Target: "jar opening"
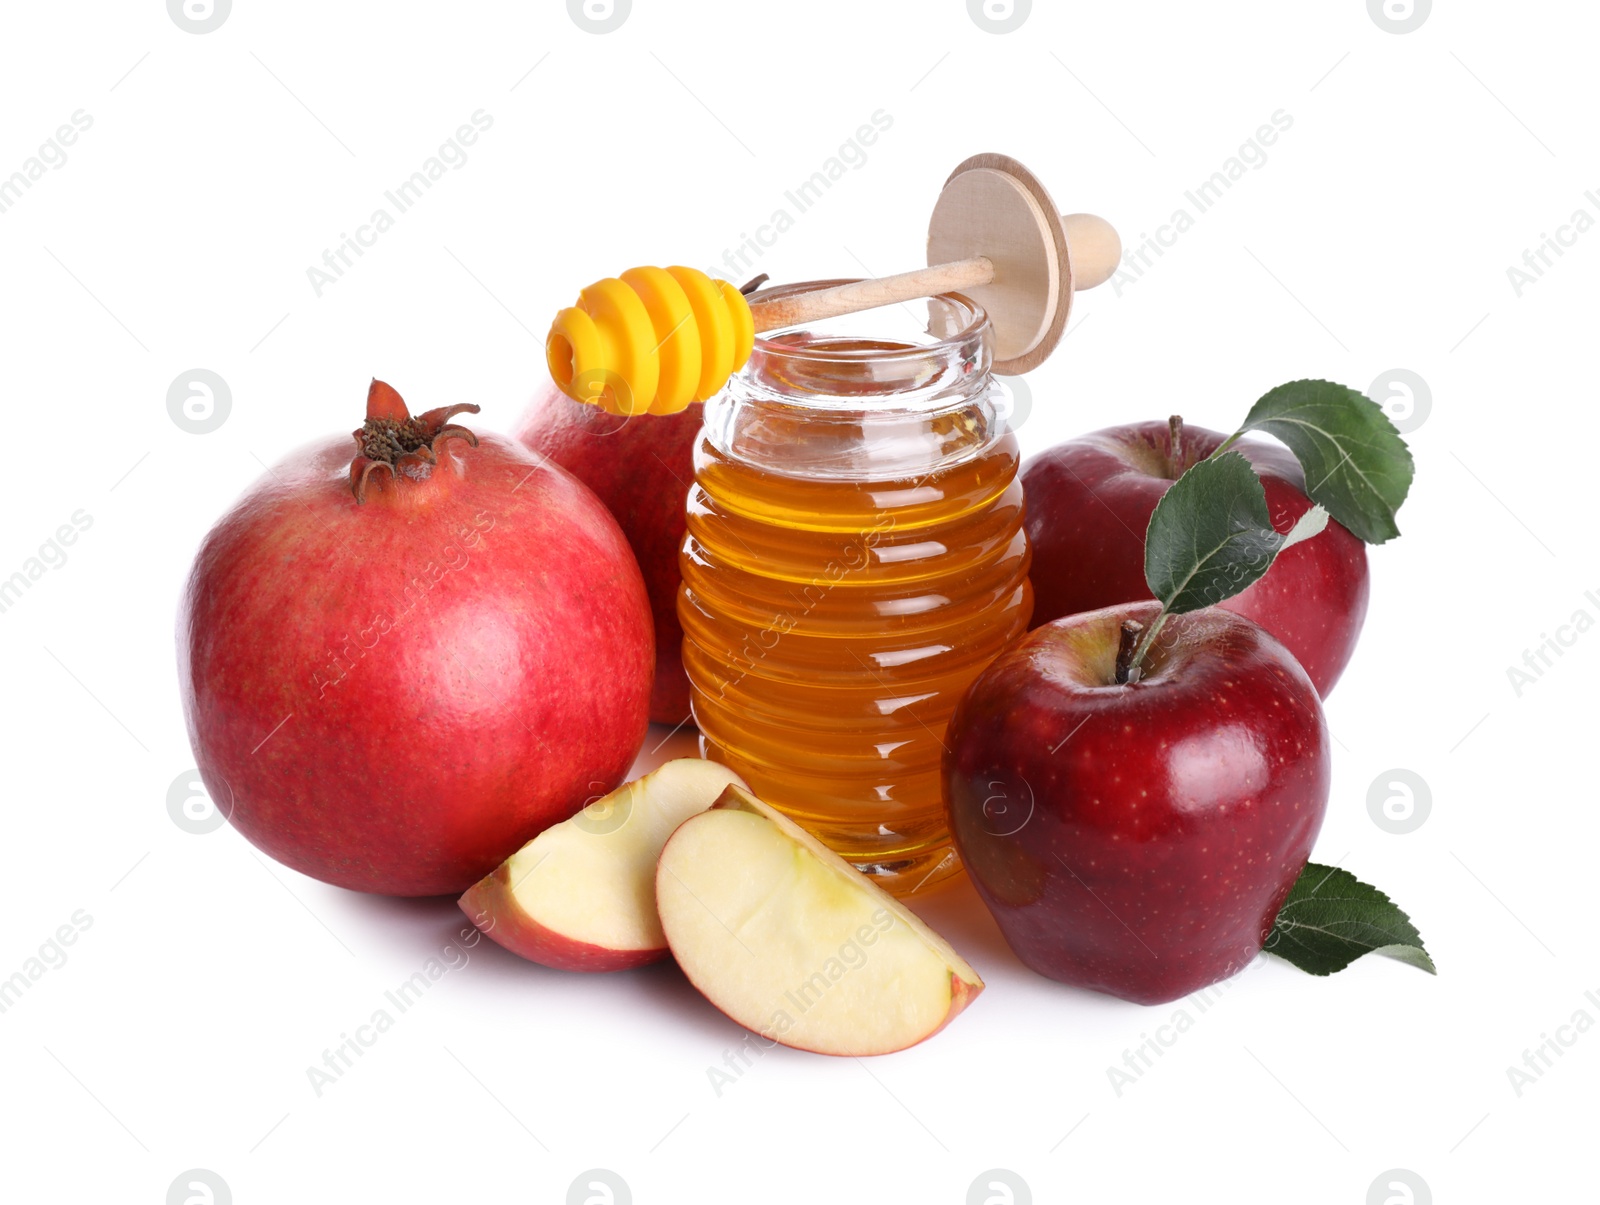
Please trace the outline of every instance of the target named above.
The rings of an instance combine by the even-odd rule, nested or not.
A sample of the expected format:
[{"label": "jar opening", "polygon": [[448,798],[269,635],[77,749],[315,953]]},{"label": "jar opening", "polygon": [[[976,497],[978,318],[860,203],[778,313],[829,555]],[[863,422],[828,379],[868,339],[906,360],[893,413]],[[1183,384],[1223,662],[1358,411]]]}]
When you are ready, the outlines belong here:
[{"label": "jar opening", "polygon": [[[912,407],[969,390],[987,378],[992,361],[992,329],[984,308],[963,295],[951,293],[915,302],[788,328],[758,336],[741,381],[742,386],[788,404],[836,408],[842,403],[868,410],[879,406]],[[799,283],[763,291],[763,296],[773,297],[853,282],[841,279]],[[868,324],[885,332],[877,337],[861,334]]]}]

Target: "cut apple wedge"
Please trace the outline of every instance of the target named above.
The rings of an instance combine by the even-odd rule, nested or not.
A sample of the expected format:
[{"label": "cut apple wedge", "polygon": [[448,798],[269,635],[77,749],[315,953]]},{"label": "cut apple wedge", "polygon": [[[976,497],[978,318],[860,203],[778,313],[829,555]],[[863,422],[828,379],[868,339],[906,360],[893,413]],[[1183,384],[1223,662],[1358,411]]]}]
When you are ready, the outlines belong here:
[{"label": "cut apple wedge", "polygon": [[709,807],[729,784],[744,785],[739,777],[726,767],[700,759],[677,759],[591,803],[569,819],[542,832],[461,896],[460,907],[485,934],[519,956],[557,969],[587,971],[620,970],[660,960],[667,955],[667,944],[655,909],[654,872],[662,846],[680,823]]},{"label": "cut apple wedge", "polygon": [[656,876],[657,909],[672,953],[691,982],[728,1017],[769,1040],[818,1053],[859,1056],[888,1053],[914,1045],[939,1031],[978,995],[984,985],[973,968],[911,912],[794,823],[737,785],[730,785],[710,810],[687,819],[662,849]]}]

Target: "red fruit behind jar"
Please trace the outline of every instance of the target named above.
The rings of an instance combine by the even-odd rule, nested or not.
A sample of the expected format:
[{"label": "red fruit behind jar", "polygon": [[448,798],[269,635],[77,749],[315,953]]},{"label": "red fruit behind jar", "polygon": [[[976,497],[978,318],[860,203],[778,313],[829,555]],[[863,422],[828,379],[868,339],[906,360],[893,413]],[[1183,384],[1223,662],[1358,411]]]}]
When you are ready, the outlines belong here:
[{"label": "red fruit behind jar", "polygon": [[453,406],[412,417],[395,391],[374,380],[363,429],[298,450],[257,482],[205,538],[184,591],[178,626],[180,685],[197,766],[214,802],[252,843],[282,863],[324,881],[357,890],[411,896],[462,892],[534,835],[621,783],[644,739],[653,661],[650,609],[638,568],[619,528],[595,496],[567,473],[499,435],[476,436],[450,419],[477,406]]},{"label": "red fruit behind jar", "polygon": [[[1030,574],[1035,593],[1034,628],[1066,616],[1151,597],[1144,570],[1144,535],[1158,501],[1185,470],[1214,453],[1226,438],[1220,433],[1173,420],[1163,423],[1139,423],[1096,431],[1061,444],[1027,461],[1022,476],[1027,503],[1026,529],[1033,556]],[[1277,558],[1265,576],[1218,605],[1266,627],[1299,661],[1325,699],[1351,659],[1368,608],[1369,576],[1365,544],[1334,519],[1318,537],[1294,545]],[[1311,507],[1301,466],[1287,447],[1247,437],[1233,447],[1250,462],[1261,480],[1273,526],[1282,534]]]},{"label": "red fruit behind jar", "polygon": [[677,602],[681,579],[679,556],[686,530],[686,499],[694,480],[694,451],[702,426],[702,406],[694,403],[676,414],[617,417],[596,406],[572,401],[547,380],[535,395],[515,434],[521,441],[578,477],[605,503],[621,527],[638,560],[654,614],[656,649],[656,671],[651,703],[651,720],[678,726],[690,716],[689,685],[682,663],[683,632],[678,620]]}]

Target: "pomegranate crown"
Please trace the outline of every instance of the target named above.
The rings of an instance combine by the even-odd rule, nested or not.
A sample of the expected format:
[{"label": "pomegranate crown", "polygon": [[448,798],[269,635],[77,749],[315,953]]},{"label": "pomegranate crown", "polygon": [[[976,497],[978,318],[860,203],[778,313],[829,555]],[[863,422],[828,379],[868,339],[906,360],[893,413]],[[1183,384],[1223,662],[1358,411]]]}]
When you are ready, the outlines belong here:
[{"label": "pomegranate crown", "polygon": [[462,439],[477,447],[478,439],[469,429],[448,421],[459,413],[479,413],[479,405],[464,403],[433,409],[413,417],[399,394],[386,383],[374,378],[369,388],[365,423],[353,433],[358,450],[350,466],[350,485],[357,504],[365,503],[368,477],[377,469],[386,469],[395,480],[404,476],[416,479],[428,476],[438,461],[439,446],[449,439]]}]

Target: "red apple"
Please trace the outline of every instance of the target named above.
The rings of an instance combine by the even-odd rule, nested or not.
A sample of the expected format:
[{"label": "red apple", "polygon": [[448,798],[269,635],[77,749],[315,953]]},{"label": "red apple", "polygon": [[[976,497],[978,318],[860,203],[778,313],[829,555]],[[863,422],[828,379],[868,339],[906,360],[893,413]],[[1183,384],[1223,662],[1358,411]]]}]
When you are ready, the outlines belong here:
[{"label": "red apple", "polygon": [[392,388],[373,382],[363,429],[294,452],[256,483],[207,535],[187,582],[179,622],[179,681],[198,770],[211,796],[243,836],[283,864],[332,884],[393,895],[459,894],[538,833],[622,781],[645,738],[653,651],[648,603],[637,566],[617,525],[596,497],[573,477],[509,439],[451,423],[459,405],[413,416]]},{"label": "red apple", "polygon": [[[1144,574],[1144,537],[1155,504],[1185,469],[1210,455],[1225,439],[1220,433],[1183,424],[1176,451],[1169,422],[1153,422],[1105,429],[1068,441],[1032,459],[1023,469],[1027,534],[1033,553],[1034,627],[1070,615],[1151,597]],[[1367,610],[1369,586],[1365,544],[1334,520],[1321,534],[1285,550],[1262,579],[1220,605],[1266,627],[1296,656],[1324,698],[1334,686],[1352,655]],[[1246,437],[1233,446],[1251,462],[1262,481],[1274,529],[1285,533],[1310,506],[1299,461],[1283,446]]]},{"label": "red apple", "polygon": [[528,447],[554,461],[589,486],[616,518],[637,558],[651,603],[655,628],[656,667],[650,707],[651,720],[675,726],[690,716],[689,685],[681,660],[683,633],[677,616],[677,598],[681,581],[678,559],[686,528],[686,498],[694,479],[693,453],[701,428],[702,405],[693,404],[675,415],[618,417],[596,406],[572,401],[549,380],[538,390],[515,435]]},{"label": "red apple", "polygon": [[1328,735],[1317,694],[1302,667],[1275,638],[1251,621],[1216,607],[1168,618],[1145,660],[1142,678],[1117,685],[1115,667],[1123,620],[1149,625],[1159,610],[1156,603],[1134,603],[1064,618],[1032,632],[998,658],[970,687],[950,722],[943,770],[955,846],[1012,949],[1027,966],[1051,978],[1149,1004],[1175,999],[1238,972],[1258,953],[1307,858],[1323,819],[1330,783]]}]

